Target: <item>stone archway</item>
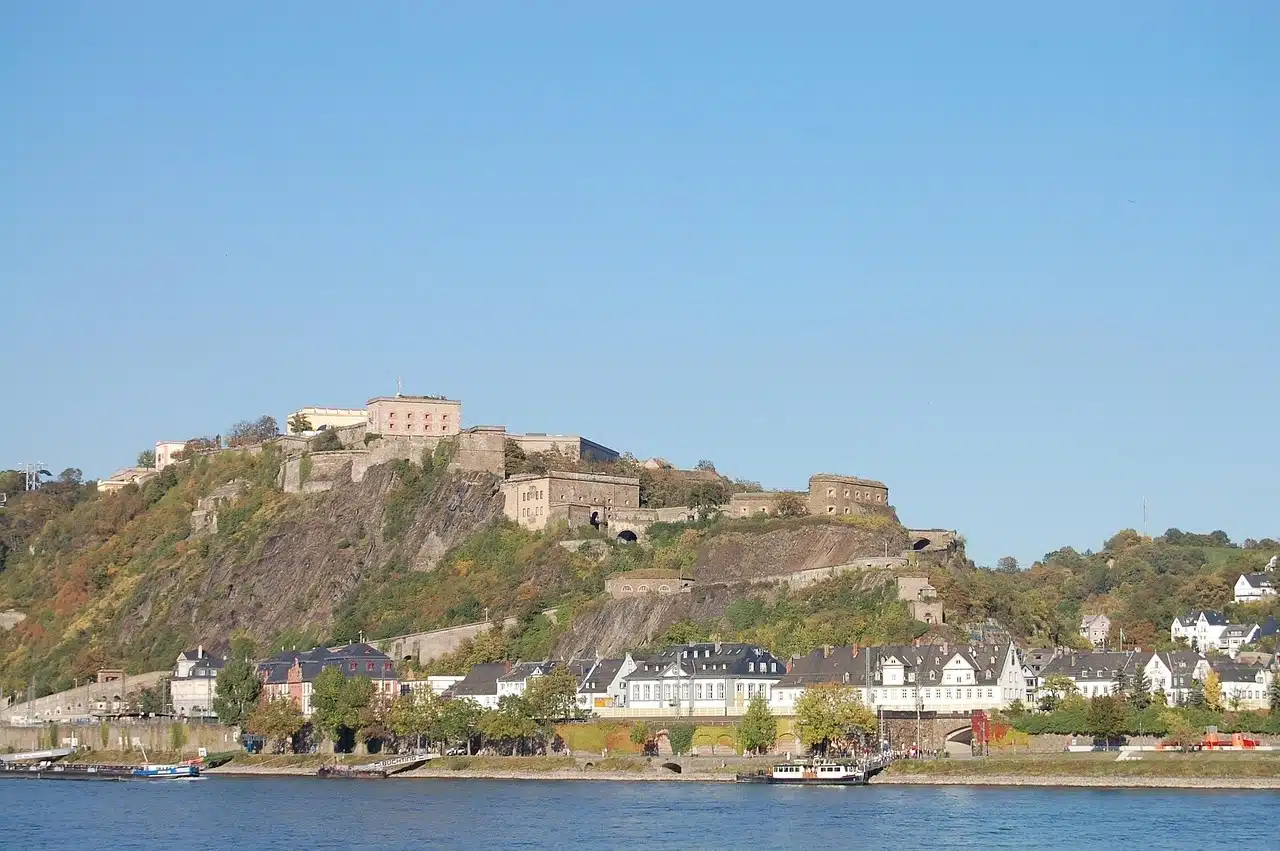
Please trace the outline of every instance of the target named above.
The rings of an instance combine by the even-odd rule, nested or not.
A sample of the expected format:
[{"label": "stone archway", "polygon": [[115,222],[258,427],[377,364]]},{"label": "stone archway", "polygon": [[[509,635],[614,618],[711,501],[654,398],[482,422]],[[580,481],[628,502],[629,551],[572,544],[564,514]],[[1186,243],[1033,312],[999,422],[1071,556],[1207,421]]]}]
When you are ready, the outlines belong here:
[{"label": "stone archway", "polygon": [[927,538],[920,538],[913,543],[912,548],[915,551],[922,551],[933,543]]},{"label": "stone archway", "polygon": [[638,537],[635,532],[629,529],[623,529],[616,537],[617,540],[622,543],[637,543]]}]

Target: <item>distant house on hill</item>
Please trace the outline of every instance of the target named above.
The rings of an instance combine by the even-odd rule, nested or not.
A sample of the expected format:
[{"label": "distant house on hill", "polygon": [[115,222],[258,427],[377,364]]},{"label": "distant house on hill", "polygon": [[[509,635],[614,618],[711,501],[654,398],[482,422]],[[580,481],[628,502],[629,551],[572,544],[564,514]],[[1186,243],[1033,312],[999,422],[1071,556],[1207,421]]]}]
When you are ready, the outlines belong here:
[{"label": "distant house on hill", "polygon": [[1079,631],[1080,636],[1086,638],[1093,646],[1098,647],[1104,646],[1108,640],[1111,624],[1110,620],[1104,613],[1094,615],[1086,615],[1082,619]]},{"label": "distant house on hill", "polygon": [[1275,596],[1277,591],[1273,582],[1274,572],[1269,571],[1256,573],[1248,573],[1240,575],[1234,587],[1234,601],[1240,603],[1257,602],[1271,596]]}]

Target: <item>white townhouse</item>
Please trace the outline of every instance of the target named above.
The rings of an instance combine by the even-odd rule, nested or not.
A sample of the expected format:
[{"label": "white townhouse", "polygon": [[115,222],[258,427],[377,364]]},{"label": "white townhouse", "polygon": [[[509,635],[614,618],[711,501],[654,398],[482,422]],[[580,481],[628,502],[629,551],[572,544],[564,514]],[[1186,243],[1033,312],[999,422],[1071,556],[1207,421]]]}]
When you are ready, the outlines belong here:
[{"label": "white townhouse", "polygon": [[1145,655],[1134,652],[1102,651],[1065,651],[1044,667],[1041,673],[1039,684],[1042,693],[1046,681],[1052,676],[1065,676],[1073,682],[1081,695],[1087,698],[1115,694],[1117,684],[1122,674],[1130,678],[1145,661]]},{"label": "white townhouse", "polygon": [[1171,705],[1185,702],[1189,696],[1193,680],[1205,681],[1209,671],[1209,661],[1203,656],[1195,652],[1182,650],[1142,654],[1146,659],[1143,669],[1149,681],[1151,694],[1161,690],[1165,693],[1167,702]]},{"label": "white townhouse", "polygon": [[1023,666],[1015,646],[1010,642],[1001,645],[987,644],[952,646],[946,644],[860,647],[824,647],[791,661],[787,673],[772,690],[771,709],[778,714],[794,714],[795,706],[807,687],[819,683],[838,683],[855,687],[866,707],[891,711],[967,712],[976,709],[1000,709],[1026,696]]},{"label": "white townhouse", "polygon": [[718,642],[673,646],[640,663],[626,679],[626,706],[630,709],[668,709],[683,713],[738,715],[744,713],[750,700],[757,695],[769,701],[771,688],[785,673],[785,666],[769,652],[756,646],[741,644],[723,644]]},{"label": "white townhouse", "polygon": [[1227,654],[1231,658],[1235,660],[1243,646],[1256,641],[1259,636],[1261,629],[1260,625],[1256,623],[1249,624],[1230,624],[1220,634],[1217,649]]},{"label": "white townhouse", "polygon": [[597,659],[579,678],[577,697],[577,706],[583,710],[625,707],[627,694],[626,681],[630,674],[636,670],[637,664],[629,653],[622,659]]},{"label": "white townhouse", "polygon": [[1273,581],[1274,573],[1270,570],[1265,572],[1241,574],[1234,587],[1234,602],[1239,603],[1258,602],[1265,598],[1275,596],[1277,592]]},{"label": "white townhouse", "polygon": [[1174,617],[1170,630],[1171,641],[1185,641],[1190,648],[1201,652],[1217,647],[1221,634],[1229,625],[1227,618],[1220,613],[1204,610],[1197,610],[1189,615]]},{"label": "white townhouse", "polygon": [[1230,709],[1253,710],[1267,708],[1269,704],[1269,691],[1276,675],[1262,666],[1236,663],[1211,663],[1211,669],[1219,675],[1224,708]]}]

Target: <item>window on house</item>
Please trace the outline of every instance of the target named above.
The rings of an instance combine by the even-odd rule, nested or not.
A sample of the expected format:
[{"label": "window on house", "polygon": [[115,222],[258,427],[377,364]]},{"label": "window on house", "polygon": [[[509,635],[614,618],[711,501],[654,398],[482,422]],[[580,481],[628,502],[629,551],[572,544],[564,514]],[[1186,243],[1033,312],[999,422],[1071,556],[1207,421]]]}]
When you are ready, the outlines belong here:
[{"label": "window on house", "polygon": [[827,507],[828,514],[834,514],[835,508],[832,504]]},{"label": "window on house", "polygon": [[827,490],[827,495],[829,498],[834,497],[835,493],[835,489],[829,487]]},{"label": "window on house", "polygon": [[848,499],[850,497],[850,493],[849,489],[845,489],[844,494],[844,498]]},{"label": "window on house", "polygon": [[717,699],[724,699],[725,695],[725,688],[723,682],[716,685]]},{"label": "window on house", "polygon": [[357,663],[353,661],[349,663],[349,668],[352,672],[357,670]]}]

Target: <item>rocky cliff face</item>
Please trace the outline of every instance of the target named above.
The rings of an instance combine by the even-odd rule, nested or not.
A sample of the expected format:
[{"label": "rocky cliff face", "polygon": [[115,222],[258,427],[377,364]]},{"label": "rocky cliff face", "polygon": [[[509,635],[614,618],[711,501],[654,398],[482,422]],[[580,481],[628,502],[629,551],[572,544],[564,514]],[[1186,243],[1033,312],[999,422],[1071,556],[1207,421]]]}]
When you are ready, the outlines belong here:
[{"label": "rocky cliff face", "polygon": [[700,583],[752,580],[757,577],[848,563],[862,557],[896,556],[909,547],[908,534],[895,517],[887,513],[873,517],[856,518],[857,522],[828,522],[823,518],[808,518],[782,528],[758,530],[751,527],[754,521],[748,520],[727,523],[724,531],[706,538],[699,545],[694,575]]},{"label": "rocky cliff face", "polygon": [[485,474],[444,476],[411,509],[411,518],[402,535],[389,541],[382,535],[390,495],[399,482],[391,465],[372,468],[360,483],[346,483],[317,496],[284,498],[248,550],[233,545],[182,571],[156,573],[140,586],[130,611],[120,621],[119,635],[122,643],[163,639],[172,632],[180,632],[209,646],[220,646],[234,630],[243,630],[262,641],[286,631],[327,637],[337,605],[350,594],[366,573],[396,557],[412,570],[432,570],[446,550],[501,513],[502,501],[496,477]]}]

